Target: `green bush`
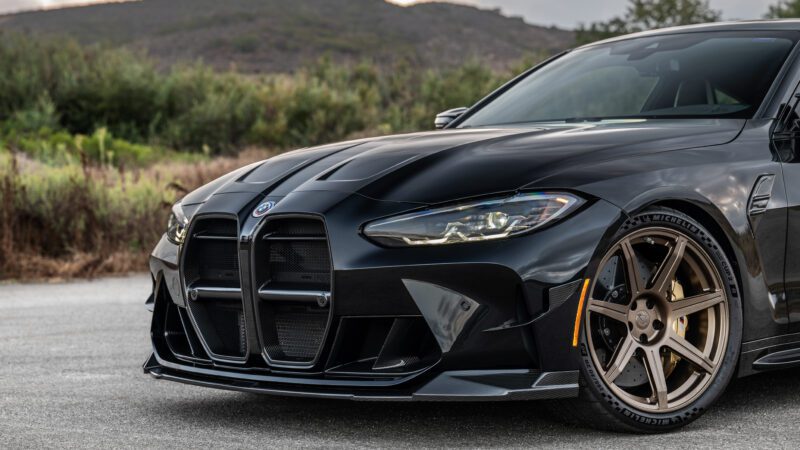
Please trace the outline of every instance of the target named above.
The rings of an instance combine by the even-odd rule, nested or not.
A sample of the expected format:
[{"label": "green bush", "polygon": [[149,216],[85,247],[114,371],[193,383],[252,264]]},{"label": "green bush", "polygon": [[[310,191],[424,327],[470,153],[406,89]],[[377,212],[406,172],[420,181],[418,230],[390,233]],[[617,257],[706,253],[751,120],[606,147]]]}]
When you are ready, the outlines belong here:
[{"label": "green bush", "polygon": [[[102,165],[109,165],[121,167],[130,166],[138,167],[147,165],[169,157],[174,157],[176,153],[162,148],[139,144],[116,138],[106,128],[99,128],[89,136],[79,134],[73,135],[65,131],[54,131],[48,128],[41,128],[38,132],[28,133],[18,133],[14,131],[7,133],[4,140],[8,146],[32,157],[38,161],[54,165],[64,165],[83,161],[96,163]],[[0,139],[0,145],[4,144]]]},{"label": "green bush", "polygon": [[[420,70],[402,61],[387,69],[365,62],[351,66],[336,65],[325,59],[293,74],[246,75],[233,72],[219,73],[199,64],[160,70],[147,57],[127,50],[80,45],[70,40],[36,38],[0,32],[0,127],[0,139],[8,145],[53,160],[63,159],[61,154],[80,155],[98,162],[129,164],[147,163],[162,147],[189,153],[213,154],[233,153],[247,146],[290,148],[333,141],[353,136],[431,129],[434,114],[450,107],[470,105],[508,78],[511,74],[499,74],[477,62],[468,62],[461,67],[442,71]],[[239,43],[242,51],[251,48],[249,43]]]},{"label": "green bush", "polygon": [[176,149],[198,151],[208,147],[215,153],[228,152],[242,147],[250,143],[247,139],[262,110],[259,85],[246,77],[231,73],[219,74],[200,66],[178,68],[162,81],[162,90],[163,106],[159,116],[160,120],[151,134],[151,140]]},{"label": "green bush", "polygon": [[235,49],[239,52],[244,53],[253,53],[258,49],[260,41],[259,37],[254,35],[242,35],[234,38],[231,43]]}]

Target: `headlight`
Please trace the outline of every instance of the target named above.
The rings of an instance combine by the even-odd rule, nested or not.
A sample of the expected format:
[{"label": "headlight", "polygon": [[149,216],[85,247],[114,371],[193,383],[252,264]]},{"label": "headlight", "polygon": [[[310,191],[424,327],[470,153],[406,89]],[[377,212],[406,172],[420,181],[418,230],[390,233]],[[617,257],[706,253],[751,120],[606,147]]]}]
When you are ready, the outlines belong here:
[{"label": "headlight", "polygon": [[182,245],[185,239],[188,225],[188,221],[179,203],[174,205],[168,222],[168,226],[166,234],[169,241],[176,245]]},{"label": "headlight", "polygon": [[463,204],[454,206],[411,213],[370,223],[364,229],[364,234],[379,243],[390,246],[417,246],[450,244],[501,239],[529,232],[563,217],[585,202],[578,197],[567,193],[522,193],[511,197]]}]

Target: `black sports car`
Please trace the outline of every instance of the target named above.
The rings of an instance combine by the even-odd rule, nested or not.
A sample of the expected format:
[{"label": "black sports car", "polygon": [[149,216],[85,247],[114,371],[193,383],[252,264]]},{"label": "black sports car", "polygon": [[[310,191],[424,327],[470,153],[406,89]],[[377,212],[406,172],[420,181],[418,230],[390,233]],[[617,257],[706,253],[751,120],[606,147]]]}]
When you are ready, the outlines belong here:
[{"label": "black sports car", "polygon": [[435,121],[444,130],[346,142],[286,153],[228,174],[190,194],[174,206],[168,231],[152,253],[152,352],[143,369],[156,378],[225,389],[312,397],[369,400],[554,400],[555,411],[589,425],[630,431],[659,432],[693,421],[715,402],[733,377],[800,364],[800,120],[798,106],[800,20],[702,25],[642,33],[585,46],[556,56],[523,74],[471,107],[447,111]]}]

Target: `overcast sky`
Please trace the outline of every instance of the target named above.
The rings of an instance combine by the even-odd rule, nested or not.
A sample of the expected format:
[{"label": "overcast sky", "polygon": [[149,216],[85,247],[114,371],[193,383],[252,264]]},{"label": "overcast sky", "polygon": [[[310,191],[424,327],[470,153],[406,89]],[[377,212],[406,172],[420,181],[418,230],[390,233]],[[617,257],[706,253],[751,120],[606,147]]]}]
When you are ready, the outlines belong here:
[{"label": "overcast sky", "polygon": [[[84,4],[108,2],[108,0],[0,0],[0,14],[5,13],[23,10],[31,10],[48,8],[52,8],[69,5],[77,5]],[[113,1],[120,1],[118,0],[110,0]]]},{"label": "overcast sky", "polygon": [[[508,15],[521,15],[530,23],[546,25],[556,25],[561,27],[572,28],[579,24],[606,19],[620,14],[624,11],[629,0],[459,0],[459,1],[484,7],[499,7]],[[761,18],[769,5],[777,2],[777,0],[710,0],[712,7],[723,11],[724,19],[746,19]],[[50,8],[69,4],[98,2],[103,0],[0,0],[0,13],[28,9]],[[396,3],[405,4],[413,3],[417,0],[395,0]]]}]

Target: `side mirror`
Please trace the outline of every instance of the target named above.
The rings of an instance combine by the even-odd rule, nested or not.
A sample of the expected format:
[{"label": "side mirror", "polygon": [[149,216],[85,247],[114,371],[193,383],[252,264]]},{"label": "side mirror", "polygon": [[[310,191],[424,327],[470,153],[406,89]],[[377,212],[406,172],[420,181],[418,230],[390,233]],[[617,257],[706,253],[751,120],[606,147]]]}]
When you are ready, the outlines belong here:
[{"label": "side mirror", "polygon": [[459,107],[442,112],[436,115],[434,124],[436,129],[441,129],[445,127],[460,116],[470,108],[464,107]]}]

